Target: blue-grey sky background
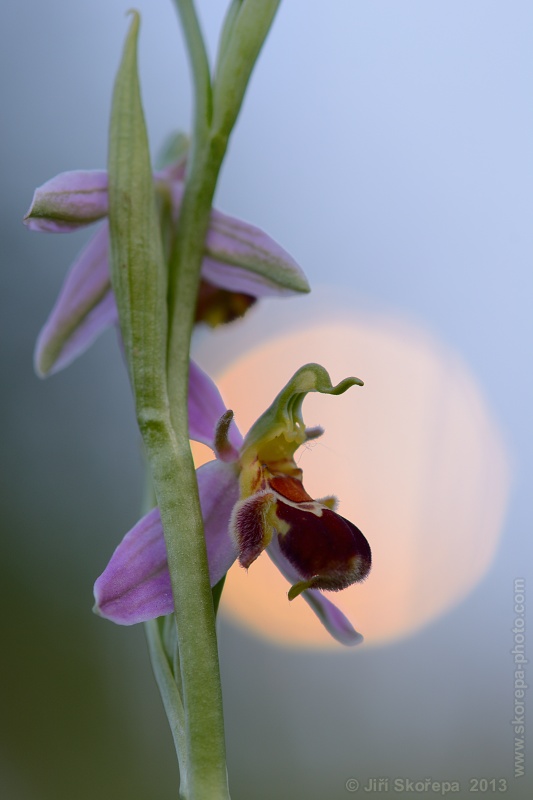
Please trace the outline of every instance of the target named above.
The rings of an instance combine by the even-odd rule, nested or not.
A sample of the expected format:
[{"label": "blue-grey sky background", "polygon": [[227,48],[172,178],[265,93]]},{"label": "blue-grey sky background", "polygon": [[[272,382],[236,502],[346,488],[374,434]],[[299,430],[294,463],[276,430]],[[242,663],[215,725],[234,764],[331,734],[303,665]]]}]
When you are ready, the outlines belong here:
[{"label": "blue-grey sky background", "polygon": [[[512,661],[513,579],[528,576],[531,561],[532,345],[533,86],[533,5],[525,0],[284,0],[259,62],[232,141],[216,197],[218,208],[262,226],[299,260],[311,280],[355,298],[360,310],[391,311],[426,329],[467,362],[506,441],[515,477],[499,555],[489,574],[460,606],[411,638],[381,648],[313,655],[282,649],[222,622],[220,645],[227,720],[229,766],[233,800],[300,797],[342,799],[348,778],[405,777],[461,781],[461,797],[470,796],[469,778],[506,778],[509,798],[527,797],[532,778],[513,779],[513,666]],[[142,488],[142,467],[128,387],[112,332],[68,370],[42,383],[32,373],[32,346],[69,265],[88,233],[54,237],[29,233],[20,224],[35,187],[62,170],[105,167],[110,96],[126,30],[127,0],[79,2],[4,0],[0,13],[1,150],[1,294],[3,521],[2,550],[4,713],[0,759],[0,794],[10,800],[176,797],[171,741],[150,673],[142,629],[123,630],[104,623],[90,614],[92,583],[119,537],[136,519]],[[140,61],[143,95],[153,153],[173,129],[189,129],[191,106],[188,68],[172,2],[136,2],[142,16]],[[199,4],[211,55],[226,3],[204,0]]]}]

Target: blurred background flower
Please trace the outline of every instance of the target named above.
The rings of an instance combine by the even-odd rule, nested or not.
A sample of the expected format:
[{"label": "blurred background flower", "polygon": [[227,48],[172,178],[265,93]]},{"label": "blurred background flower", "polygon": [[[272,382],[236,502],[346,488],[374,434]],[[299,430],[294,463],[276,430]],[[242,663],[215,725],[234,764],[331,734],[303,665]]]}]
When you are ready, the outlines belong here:
[{"label": "blurred background flower", "polygon": [[[531,561],[531,340],[532,132],[530,35],[533,9],[525,0],[504,4],[495,0],[409,0],[389,4],[292,0],[283,4],[252,81],[216,197],[217,209],[257,224],[285,247],[306,270],[315,296],[267,303],[223,333],[204,331],[197,341],[198,361],[221,378],[225,402],[266,331],[273,337],[261,347],[262,373],[279,388],[289,376],[291,360],[324,362],[335,381],[352,372],[365,380],[365,388],[346,401],[354,426],[353,442],[341,441],[322,412],[306,412],[306,420],[325,422],[330,469],[354,479],[341,490],[331,474],[317,476],[316,494],[338,491],[345,516],[350,508],[374,548],[376,581],[354,588],[354,623],[368,641],[355,650],[321,649],[307,637],[278,639],[260,627],[261,601],[256,597],[256,617],[243,619],[229,589],[219,627],[232,798],[346,798],[346,780],[379,776],[460,780],[466,798],[471,776],[507,777],[512,798],[527,797],[528,779],[513,780],[512,664],[513,579],[524,576]],[[121,630],[91,615],[92,583],[123,534],[138,518],[142,492],[142,463],[127,380],[114,335],[108,333],[72,368],[42,383],[32,372],[33,344],[71,262],[92,231],[61,237],[32,236],[20,223],[36,186],[65,169],[105,167],[111,89],[126,26],[127,3],[8,2],[0,13],[2,98],[2,394],[2,737],[0,794],[12,800],[91,800],[95,797],[166,798],[175,795],[176,764],[140,627]],[[171,131],[190,126],[189,76],[171,4],[142,1],[141,77],[153,152]],[[212,51],[226,3],[199,2]],[[299,355],[331,337],[338,345],[336,352]],[[234,407],[244,428],[255,410]],[[393,568],[401,549],[405,560],[400,577]],[[306,478],[313,462],[325,461],[305,452]]]}]

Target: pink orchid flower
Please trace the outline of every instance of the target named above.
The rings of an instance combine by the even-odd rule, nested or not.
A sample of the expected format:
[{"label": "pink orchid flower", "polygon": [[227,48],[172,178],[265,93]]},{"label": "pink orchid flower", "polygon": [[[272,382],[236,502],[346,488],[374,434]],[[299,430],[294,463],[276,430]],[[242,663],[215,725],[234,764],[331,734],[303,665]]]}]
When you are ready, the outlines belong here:
[{"label": "pink orchid flower", "polygon": [[[371,551],[366,539],[356,526],[335,512],[335,498],[312,499],[303,488],[302,472],[295,464],[294,453],[301,444],[322,434],[320,428],[306,429],[301,414],[302,401],[309,391],[338,395],[360,380],[350,377],[333,387],[326,371],[318,365],[310,364],[300,369],[243,439],[216,386],[198,366],[191,362],[189,394],[190,437],[213,448],[216,458],[197,469],[197,477],[204,527],[211,585],[216,586],[237,559],[247,569],[264,549],[281,572],[292,585],[288,594],[290,601],[301,594],[333,637],[343,644],[352,645],[363,640],[344,615],[321,591],[337,591],[365,578],[371,567]],[[95,584],[96,613],[119,624],[130,625],[173,612],[173,601],[162,524],[158,508],[154,508],[129,531],[115,551],[107,567]]]},{"label": "pink orchid flower", "polygon": [[[200,288],[195,320],[213,325],[230,321],[240,316],[260,297],[308,292],[309,288],[305,275],[291,256],[262,230],[213,209],[205,245]],[[65,280],[55,305],[38,338],[35,354],[35,370],[42,376],[61,370],[83,353],[105,329],[118,323],[118,315],[110,280],[109,263],[109,233],[105,220],[74,263]],[[70,232],[105,218],[108,212],[107,171],[74,171],[61,173],[37,189],[24,222],[30,230],[49,232]],[[182,161],[154,175],[154,183],[160,202],[162,224],[175,228],[179,223],[179,213],[184,189]]]}]

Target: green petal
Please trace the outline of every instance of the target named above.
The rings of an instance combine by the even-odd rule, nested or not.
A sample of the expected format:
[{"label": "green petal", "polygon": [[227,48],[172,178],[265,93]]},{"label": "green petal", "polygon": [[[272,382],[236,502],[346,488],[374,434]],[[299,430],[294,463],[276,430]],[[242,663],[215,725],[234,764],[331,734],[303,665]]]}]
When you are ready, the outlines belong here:
[{"label": "green petal", "polygon": [[303,421],[301,408],[304,399],[309,392],[317,392],[338,396],[354,385],[362,386],[364,382],[354,377],[348,377],[334,386],[327,371],[321,365],[310,363],[300,368],[290,380],[271,405],[255,423],[246,436],[242,450],[243,460],[252,455],[269,462],[284,458],[291,458],[295,451],[307,438],[305,426]]}]

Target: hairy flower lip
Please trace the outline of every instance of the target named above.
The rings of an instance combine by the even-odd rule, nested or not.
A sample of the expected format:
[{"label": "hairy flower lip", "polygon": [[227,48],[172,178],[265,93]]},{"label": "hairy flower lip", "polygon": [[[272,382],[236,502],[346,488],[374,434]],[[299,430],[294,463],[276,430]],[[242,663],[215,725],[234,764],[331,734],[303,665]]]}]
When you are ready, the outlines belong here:
[{"label": "hairy flower lip", "polygon": [[371,566],[371,552],[367,540],[355,525],[327,507],[322,507],[320,516],[305,508],[279,501],[276,508],[276,514],[288,527],[287,531],[277,534],[281,550],[305,581],[311,581],[314,588],[336,591],[343,589],[367,576]]},{"label": "hairy flower lip", "polygon": [[242,567],[248,568],[271,542],[272,536],[277,537],[281,553],[291,564],[299,576],[298,591],[293,587],[289,595],[290,600],[305,589],[310,588],[332,591],[338,591],[364,579],[369,573],[371,566],[371,550],[365,537],[355,525],[324,504],[314,500],[305,490],[300,480],[292,476],[277,475],[266,480],[268,488],[260,489],[238,503],[233,512],[230,526],[239,551],[239,560]]},{"label": "hairy flower lip", "polygon": [[266,489],[256,492],[252,496],[238,502],[233,510],[229,525],[231,534],[239,555],[239,563],[247,570],[269,545],[272,538],[273,530],[271,520],[271,513],[275,507],[276,499],[274,494]]}]

